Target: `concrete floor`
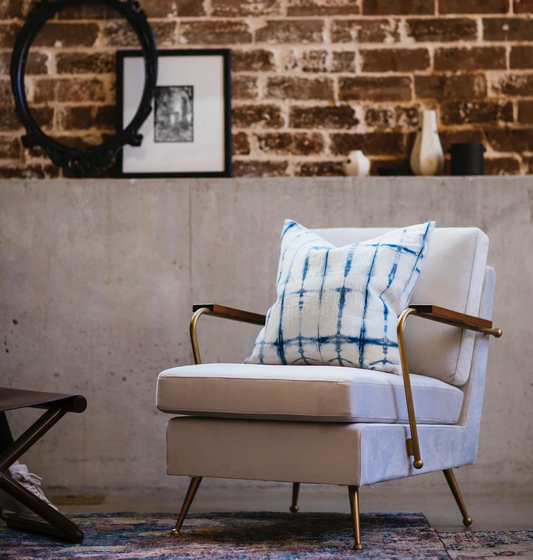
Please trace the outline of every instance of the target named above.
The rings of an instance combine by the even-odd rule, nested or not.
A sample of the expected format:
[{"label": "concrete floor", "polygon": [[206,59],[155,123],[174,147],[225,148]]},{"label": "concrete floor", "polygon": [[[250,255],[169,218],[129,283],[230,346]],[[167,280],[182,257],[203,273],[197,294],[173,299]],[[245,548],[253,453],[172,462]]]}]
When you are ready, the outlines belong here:
[{"label": "concrete floor", "polygon": [[[463,490],[463,496],[474,523],[469,529],[463,527],[461,516],[451,493],[447,487],[423,488],[402,487],[396,482],[361,488],[360,494],[361,512],[423,512],[433,528],[442,531],[485,531],[533,529],[533,488],[503,487]],[[291,497],[291,485],[276,483],[242,483],[234,481],[217,481],[207,480],[201,485],[190,512],[245,511],[288,511]],[[60,506],[60,510],[66,513],[116,512],[120,511],[151,512],[178,512],[185,492],[186,484],[185,478],[176,490],[117,491],[105,493],[105,501],[102,505]],[[346,487],[301,484],[299,505],[302,512],[349,512],[349,507]]]}]

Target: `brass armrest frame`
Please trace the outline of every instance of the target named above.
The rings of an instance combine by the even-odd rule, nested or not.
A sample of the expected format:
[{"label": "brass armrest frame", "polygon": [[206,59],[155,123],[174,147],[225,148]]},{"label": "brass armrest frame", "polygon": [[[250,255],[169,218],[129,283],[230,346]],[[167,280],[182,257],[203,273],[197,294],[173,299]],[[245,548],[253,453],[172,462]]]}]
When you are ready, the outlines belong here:
[{"label": "brass armrest frame", "polygon": [[216,304],[197,304],[193,305],[193,315],[190,324],[190,336],[195,364],[201,364],[201,359],[197,336],[197,324],[200,317],[204,314],[227,319],[259,325],[264,325],[266,320],[266,316]]},{"label": "brass armrest frame", "polygon": [[492,321],[460,313],[433,305],[411,305],[400,315],[397,325],[397,334],[401,366],[405,392],[411,437],[406,440],[408,455],[414,457],[413,466],[417,469],[423,468],[423,462],[421,458],[414,406],[411,387],[404,334],[406,320],[411,315],[461,328],[475,331],[498,338],[502,336],[502,329],[492,328]]}]

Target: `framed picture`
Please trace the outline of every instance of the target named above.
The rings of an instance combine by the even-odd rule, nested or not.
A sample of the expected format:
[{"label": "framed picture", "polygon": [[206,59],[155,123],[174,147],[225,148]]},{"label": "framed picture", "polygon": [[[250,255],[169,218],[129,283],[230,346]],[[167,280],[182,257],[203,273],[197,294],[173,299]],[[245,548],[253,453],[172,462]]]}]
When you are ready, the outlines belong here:
[{"label": "framed picture", "polygon": [[[151,113],[139,131],[144,136],[140,147],[125,146],[118,154],[119,177],[231,177],[231,100],[230,79],[231,51],[227,49],[196,50],[158,50],[158,75]],[[120,131],[129,123],[139,105],[143,89],[144,71],[142,51],[117,51],[117,126]]]}]

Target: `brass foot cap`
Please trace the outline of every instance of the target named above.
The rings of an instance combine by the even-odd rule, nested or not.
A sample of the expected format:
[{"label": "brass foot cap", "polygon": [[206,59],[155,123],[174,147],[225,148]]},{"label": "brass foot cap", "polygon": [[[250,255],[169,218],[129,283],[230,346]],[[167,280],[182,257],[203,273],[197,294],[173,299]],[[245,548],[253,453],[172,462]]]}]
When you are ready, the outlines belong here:
[{"label": "brass foot cap", "polygon": [[420,469],[422,468],[424,464],[422,460],[415,460],[413,464],[416,469]]},{"label": "brass foot cap", "polygon": [[290,512],[295,513],[297,513],[299,510],[299,506],[297,505],[291,505],[289,509],[290,509]]},{"label": "brass foot cap", "polygon": [[353,550],[362,550],[363,548],[361,544],[355,544],[353,548]]},{"label": "brass foot cap", "polygon": [[463,519],[463,523],[465,527],[469,527],[473,522],[472,518],[468,517]]},{"label": "brass foot cap", "polygon": [[174,536],[180,535],[180,531],[176,529],[174,529],[171,531],[171,535]]}]

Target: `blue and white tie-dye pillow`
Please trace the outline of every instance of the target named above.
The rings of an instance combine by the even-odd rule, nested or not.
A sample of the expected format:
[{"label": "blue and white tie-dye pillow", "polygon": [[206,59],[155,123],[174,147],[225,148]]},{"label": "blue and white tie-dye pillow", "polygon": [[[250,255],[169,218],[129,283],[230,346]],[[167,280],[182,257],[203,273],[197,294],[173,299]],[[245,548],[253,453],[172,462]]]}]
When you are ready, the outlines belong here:
[{"label": "blue and white tie-dye pillow", "polygon": [[251,354],[245,363],[349,366],[400,374],[399,356],[396,329],[397,319],[408,303],[425,258],[435,222],[429,222],[392,231],[371,240],[342,247],[336,247],[305,227],[291,220],[286,220],[281,236],[277,285],[277,300],[268,312],[265,326],[260,333]]}]

